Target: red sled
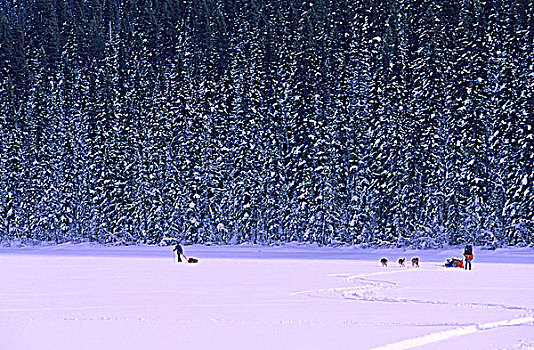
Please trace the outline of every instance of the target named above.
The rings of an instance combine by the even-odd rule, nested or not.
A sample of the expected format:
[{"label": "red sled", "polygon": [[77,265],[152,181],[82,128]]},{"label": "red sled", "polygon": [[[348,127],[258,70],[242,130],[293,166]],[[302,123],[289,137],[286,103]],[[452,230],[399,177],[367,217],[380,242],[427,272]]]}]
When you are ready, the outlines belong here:
[{"label": "red sled", "polygon": [[447,267],[455,267],[464,268],[464,264],[463,264],[462,260],[461,260],[454,258],[450,258],[452,259],[447,259],[447,261],[444,266]]},{"label": "red sled", "polygon": [[187,262],[190,263],[198,263],[198,259],[194,258],[190,257],[192,258],[188,258]]}]

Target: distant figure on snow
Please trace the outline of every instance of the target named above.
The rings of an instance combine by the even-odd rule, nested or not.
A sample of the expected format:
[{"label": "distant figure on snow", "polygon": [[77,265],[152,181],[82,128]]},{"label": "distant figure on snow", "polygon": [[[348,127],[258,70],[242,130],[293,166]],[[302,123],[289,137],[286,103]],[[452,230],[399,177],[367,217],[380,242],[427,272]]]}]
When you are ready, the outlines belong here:
[{"label": "distant figure on snow", "polygon": [[387,267],[388,261],[388,259],[384,257],[384,259],[383,257],[380,261],[382,265],[382,267]]},{"label": "distant figure on snow", "polygon": [[465,260],[465,268],[467,271],[468,267],[470,271],[471,269],[471,262],[473,258],[473,250],[472,245],[466,245],[463,255]]},{"label": "distant figure on snow", "polygon": [[[182,262],[181,255],[184,255],[182,246],[178,243],[177,243],[174,248],[173,251],[176,251],[177,257],[177,262]],[[185,254],[184,257],[185,259]]]},{"label": "distant figure on snow", "polygon": [[419,257],[415,257],[411,259],[412,265],[412,267],[417,267],[417,268],[419,267],[419,263],[420,261]]},{"label": "distant figure on snow", "polygon": [[405,267],[405,264],[406,258],[400,258],[398,261],[399,266],[401,267]]}]

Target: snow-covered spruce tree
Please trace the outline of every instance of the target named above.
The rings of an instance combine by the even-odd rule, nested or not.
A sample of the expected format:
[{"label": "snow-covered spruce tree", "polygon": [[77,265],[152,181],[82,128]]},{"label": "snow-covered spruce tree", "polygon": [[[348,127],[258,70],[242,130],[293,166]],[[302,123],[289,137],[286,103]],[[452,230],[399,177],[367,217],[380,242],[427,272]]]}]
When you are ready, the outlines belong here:
[{"label": "snow-covered spruce tree", "polygon": [[8,240],[19,238],[20,218],[20,199],[21,194],[20,187],[21,168],[17,165],[21,163],[21,134],[19,118],[15,105],[14,88],[7,73],[6,66],[0,72],[0,76],[3,82],[0,88],[0,195],[2,199],[0,202],[0,211],[1,215],[0,228],[0,238]]},{"label": "snow-covered spruce tree", "polygon": [[351,2],[350,10],[349,35],[349,45],[346,54],[347,59],[346,76],[346,98],[345,102],[347,106],[341,110],[347,110],[344,123],[346,137],[341,137],[343,156],[343,165],[347,169],[346,188],[346,211],[345,215],[348,221],[347,226],[347,242],[359,244],[368,244],[372,238],[370,234],[370,214],[368,210],[368,202],[370,190],[369,173],[369,164],[370,160],[368,156],[372,142],[373,115],[369,103],[373,98],[371,92],[373,88],[371,69],[373,62],[369,57],[371,52],[372,38],[368,32],[374,23],[369,21],[369,11],[359,2]]},{"label": "snow-covered spruce tree", "polygon": [[450,185],[447,180],[447,168],[445,143],[448,136],[446,90],[448,69],[447,58],[450,54],[450,40],[451,16],[450,9],[432,1],[423,1],[406,8],[406,15],[409,20],[403,21],[407,48],[404,52],[406,90],[413,92],[406,95],[404,119],[399,125],[404,145],[402,149],[403,154],[401,163],[402,171],[400,202],[405,204],[400,215],[403,220],[402,226],[406,231],[408,242],[418,240],[422,244],[442,244],[442,231],[447,227],[447,195],[450,191]]},{"label": "snow-covered spruce tree", "polygon": [[163,235],[160,225],[159,216],[161,212],[163,203],[160,189],[163,174],[161,166],[164,150],[161,143],[160,131],[161,105],[161,86],[158,80],[160,72],[158,49],[159,26],[156,16],[154,3],[148,0],[137,2],[134,8],[135,17],[131,19],[132,31],[132,49],[129,64],[133,78],[131,84],[134,93],[127,97],[129,122],[131,127],[130,140],[134,146],[131,150],[133,163],[132,197],[132,209],[129,214],[132,220],[134,241],[153,244],[159,242]]},{"label": "snow-covered spruce tree", "polygon": [[370,79],[368,96],[366,100],[369,127],[368,131],[369,143],[368,151],[364,155],[364,174],[366,199],[361,203],[365,206],[361,209],[368,213],[366,228],[368,239],[371,243],[381,245],[390,244],[395,234],[393,224],[393,212],[395,197],[396,185],[393,180],[396,175],[393,166],[397,155],[394,148],[395,129],[400,103],[400,96],[396,95],[399,81],[399,77],[391,68],[396,64],[394,55],[398,47],[397,34],[391,26],[391,19],[389,15],[389,3],[372,2],[365,7],[365,14],[368,25],[367,30],[364,34],[367,54],[365,59],[370,61],[368,68]]},{"label": "snow-covered spruce tree", "polygon": [[533,20],[534,16],[534,7],[531,2],[519,1],[515,4],[503,4],[502,11],[505,19],[503,26],[506,40],[503,44],[503,51],[508,59],[502,62],[503,66],[501,70],[503,77],[506,81],[503,85],[505,95],[509,96],[509,100],[503,101],[502,109],[507,116],[502,137],[506,151],[501,161],[506,168],[505,199],[503,210],[505,221],[504,227],[506,237],[505,242],[511,245],[526,245],[532,243],[532,229],[533,225],[532,204],[532,194],[533,186],[532,173],[534,161],[533,156],[534,145],[532,136],[534,124],[532,116],[534,109],[532,76],[534,76],[534,59],[531,54],[533,46],[534,28]]}]

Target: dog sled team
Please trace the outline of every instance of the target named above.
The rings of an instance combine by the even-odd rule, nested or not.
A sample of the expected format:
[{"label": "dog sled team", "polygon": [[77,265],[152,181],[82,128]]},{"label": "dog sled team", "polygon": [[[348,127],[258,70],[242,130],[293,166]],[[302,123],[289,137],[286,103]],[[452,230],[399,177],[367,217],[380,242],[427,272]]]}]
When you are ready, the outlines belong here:
[{"label": "dog sled team", "polygon": [[[418,257],[414,257],[411,259],[412,267],[419,267],[420,258]],[[406,258],[401,258],[397,260],[400,267],[405,267],[406,265]],[[388,265],[389,260],[388,259],[384,257],[380,261],[383,267],[387,267]]]},{"label": "dog sled team", "polygon": [[[471,262],[474,256],[473,253],[473,249],[472,245],[466,245],[463,254],[464,260],[456,258],[451,258],[446,261],[444,265],[446,267],[455,267],[467,269],[471,270]],[[414,257],[411,259],[412,267],[419,267],[420,260],[419,257]],[[401,258],[397,260],[399,267],[405,267],[406,258]],[[389,260],[384,257],[380,261],[382,267],[387,267]]]}]

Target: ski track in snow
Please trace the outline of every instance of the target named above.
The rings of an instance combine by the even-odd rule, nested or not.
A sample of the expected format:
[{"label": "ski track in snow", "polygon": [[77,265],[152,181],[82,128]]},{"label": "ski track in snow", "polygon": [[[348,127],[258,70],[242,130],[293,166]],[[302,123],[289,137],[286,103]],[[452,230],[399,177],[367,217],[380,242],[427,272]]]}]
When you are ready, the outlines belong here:
[{"label": "ski track in snow", "polygon": [[[368,302],[409,303],[420,304],[443,305],[480,308],[487,308],[509,310],[518,310],[526,312],[523,316],[509,320],[485,323],[473,324],[440,324],[443,326],[452,326],[456,328],[438,332],[432,333],[377,347],[369,350],[407,350],[457,337],[498,328],[504,327],[529,325],[534,326],[534,309],[526,307],[514,306],[492,303],[472,303],[450,302],[435,300],[426,300],[388,297],[378,294],[396,287],[398,283],[382,280],[377,280],[372,277],[376,276],[410,272],[407,268],[402,270],[350,275],[351,274],[337,274],[327,275],[330,277],[340,277],[357,284],[356,286],[302,291],[290,293],[293,295],[306,295],[310,297],[316,297],[331,298],[333,295],[340,294],[343,299]],[[419,324],[422,326],[427,326],[427,324]],[[437,324],[429,324],[434,327]]]},{"label": "ski track in snow", "polygon": [[444,331],[432,333],[424,336],[412,338],[398,342],[385,345],[371,349],[372,350],[405,350],[457,337],[484,331],[503,327],[527,325],[530,324],[534,325],[534,317],[528,316],[526,317],[516,318],[511,320],[507,320],[480,324],[475,324],[456,328]]}]

